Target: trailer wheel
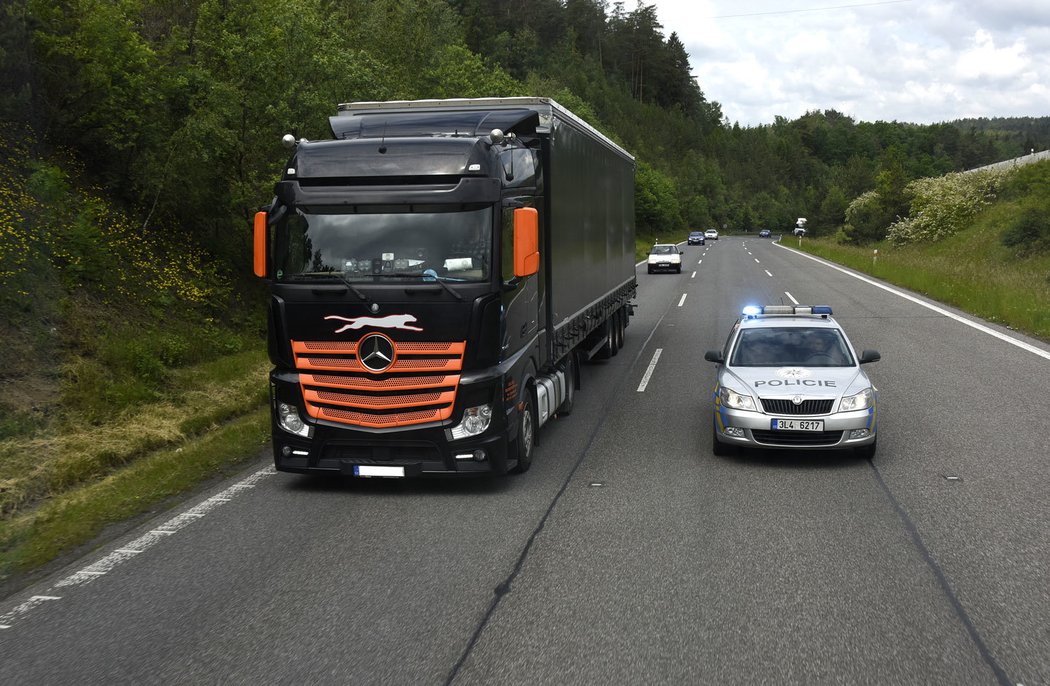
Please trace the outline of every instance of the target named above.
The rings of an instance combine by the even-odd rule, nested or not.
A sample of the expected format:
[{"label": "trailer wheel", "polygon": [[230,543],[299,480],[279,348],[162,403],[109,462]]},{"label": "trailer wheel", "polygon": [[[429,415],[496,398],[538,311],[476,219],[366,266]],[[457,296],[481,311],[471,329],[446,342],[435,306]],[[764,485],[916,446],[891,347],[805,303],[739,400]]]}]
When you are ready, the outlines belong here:
[{"label": "trailer wheel", "polygon": [[531,467],[537,429],[533,397],[531,389],[527,389],[522,399],[522,407],[519,411],[518,435],[514,443],[514,451],[517,457],[517,463],[512,472],[518,474],[526,472]]},{"label": "trailer wheel", "polygon": [[574,406],[575,393],[579,371],[578,363],[575,352],[571,352],[568,356],[565,372],[566,382],[566,396],[561,406],[558,408],[557,413],[562,416],[568,416],[572,413]]},{"label": "trailer wheel", "polygon": [[610,358],[617,353],[616,340],[616,328],[614,320],[613,322],[614,317],[610,317],[603,324],[605,330],[606,340],[594,355],[592,359],[605,360]]},{"label": "trailer wheel", "polygon": [[617,348],[623,348],[625,341],[625,332],[627,324],[627,314],[626,309],[622,308],[617,311],[616,319],[617,341]]}]

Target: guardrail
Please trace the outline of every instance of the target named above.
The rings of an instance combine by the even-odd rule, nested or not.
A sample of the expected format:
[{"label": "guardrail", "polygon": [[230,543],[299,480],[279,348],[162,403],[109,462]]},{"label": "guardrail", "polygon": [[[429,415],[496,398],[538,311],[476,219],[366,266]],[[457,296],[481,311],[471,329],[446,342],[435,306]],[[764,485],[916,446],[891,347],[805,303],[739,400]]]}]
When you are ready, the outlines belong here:
[{"label": "guardrail", "polygon": [[1040,161],[1050,159],[1050,149],[1045,151],[1035,152],[1030,154],[1004,161],[968,170],[961,173],[966,173],[989,170],[1001,170],[1010,169]]}]

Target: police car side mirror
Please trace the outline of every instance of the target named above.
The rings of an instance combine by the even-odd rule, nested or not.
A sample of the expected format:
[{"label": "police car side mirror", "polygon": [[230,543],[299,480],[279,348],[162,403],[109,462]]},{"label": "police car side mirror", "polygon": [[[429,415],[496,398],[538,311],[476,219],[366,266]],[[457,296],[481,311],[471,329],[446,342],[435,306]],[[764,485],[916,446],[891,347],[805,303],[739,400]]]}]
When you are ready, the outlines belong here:
[{"label": "police car side mirror", "polygon": [[705,354],[705,360],[710,362],[723,363],[724,359],[721,350],[708,350]]},{"label": "police car side mirror", "polygon": [[861,355],[860,360],[860,364],[864,364],[872,362],[876,362],[880,360],[881,356],[879,352],[874,350],[864,350]]}]

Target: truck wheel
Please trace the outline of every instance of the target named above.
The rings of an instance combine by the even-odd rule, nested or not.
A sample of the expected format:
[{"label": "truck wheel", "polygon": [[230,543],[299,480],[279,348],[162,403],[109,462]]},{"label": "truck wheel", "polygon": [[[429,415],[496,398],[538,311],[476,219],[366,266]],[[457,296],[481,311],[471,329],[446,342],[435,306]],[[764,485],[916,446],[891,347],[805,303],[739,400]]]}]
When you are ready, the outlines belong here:
[{"label": "truck wheel", "polygon": [[526,472],[531,467],[536,435],[536,426],[535,407],[531,390],[527,390],[522,400],[522,407],[519,413],[518,435],[514,444],[514,450],[518,462],[511,472],[518,474]]},{"label": "truck wheel", "polygon": [[625,341],[625,333],[627,325],[627,318],[628,316],[626,308],[621,308],[617,314],[617,323],[618,339],[617,343],[619,348],[623,348]]},{"label": "truck wheel", "polygon": [[566,386],[566,395],[561,406],[557,410],[558,415],[564,416],[568,416],[573,412],[577,379],[579,372],[578,363],[575,352],[569,354],[565,370]]},{"label": "truck wheel", "polygon": [[613,320],[614,317],[610,317],[604,324],[606,337],[606,342],[598,350],[594,355],[592,359],[605,360],[611,358],[616,352],[615,335],[615,326]]}]

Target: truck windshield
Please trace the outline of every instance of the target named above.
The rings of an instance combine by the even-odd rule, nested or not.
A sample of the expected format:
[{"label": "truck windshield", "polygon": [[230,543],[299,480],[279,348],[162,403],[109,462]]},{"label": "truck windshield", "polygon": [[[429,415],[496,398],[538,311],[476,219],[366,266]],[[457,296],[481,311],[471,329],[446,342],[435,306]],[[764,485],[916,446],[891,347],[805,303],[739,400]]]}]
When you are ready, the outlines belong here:
[{"label": "truck windshield", "polygon": [[382,279],[462,281],[467,282],[487,281],[490,273],[493,238],[491,206],[453,207],[429,206],[418,208],[347,213],[345,208],[297,208],[279,221],[276,227],[273,256],[277,280],[285,282],[330,279],[365,282]]}]

